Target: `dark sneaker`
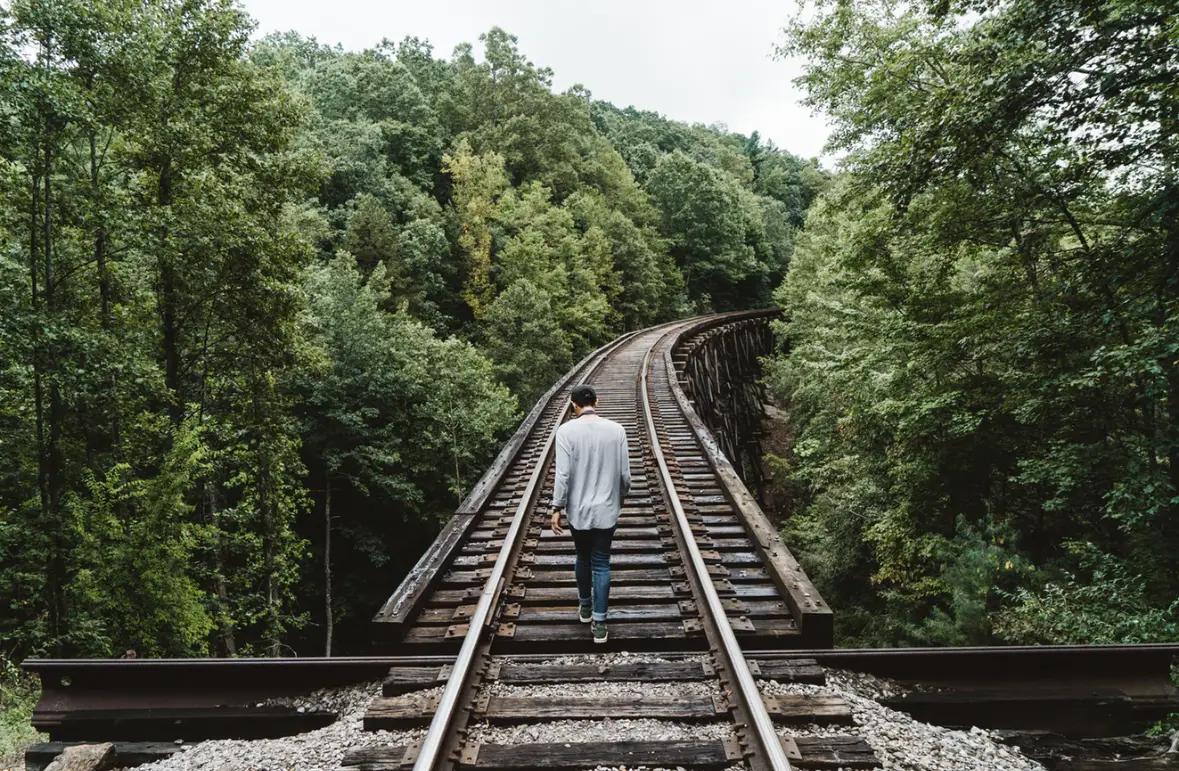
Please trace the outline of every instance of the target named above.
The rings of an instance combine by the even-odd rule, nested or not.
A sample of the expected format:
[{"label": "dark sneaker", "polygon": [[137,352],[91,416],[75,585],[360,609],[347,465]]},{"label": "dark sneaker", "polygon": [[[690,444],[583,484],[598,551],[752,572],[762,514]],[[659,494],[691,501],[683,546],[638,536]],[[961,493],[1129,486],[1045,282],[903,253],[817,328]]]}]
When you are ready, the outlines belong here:
[{"label": "dark sneaker", "polygon": [[579,621],[583,623],[590,623],[592,620],[592,605],[579,605],[578,616]]},{"label": "dark sneaker", "polygon": [[606,622],[592,621],[591,626],[591,631],[594,643],[607,643],[608,635],[607,627],[605,623]]}]

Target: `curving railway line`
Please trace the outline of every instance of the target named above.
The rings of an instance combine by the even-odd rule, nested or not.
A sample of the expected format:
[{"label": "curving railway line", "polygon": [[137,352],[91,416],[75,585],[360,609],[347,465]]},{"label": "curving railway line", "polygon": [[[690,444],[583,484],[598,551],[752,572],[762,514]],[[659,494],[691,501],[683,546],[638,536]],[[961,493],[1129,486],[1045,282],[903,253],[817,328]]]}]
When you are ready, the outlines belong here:
[{"label": "curving railway line", "polygon": [[[614,544],[610,641],[631,650],[699,650],[709,647],[702,624],[703,598],[694,594],[688,549],[696,546],[732,626],[747,647],[823,647],[831,644],[831,614],[695,415],[676,379],[672,353],[688,332],[765,321],[766,312],[732,314],[680,322],[620,338],[583,361],[545,396],[462,506],[444,532],[374,619],[383,653],[438,653],[460,648],[478,612],[482,622],[494,617],[497,653],[568,651],[588,641],[585,630],[567,610],[573,584],[573,546],[570,538],[554,538],[546,527],[545,511],[552,493],[551,441],[557,422],[566,416],[568,387],[583,381],[593,384],[601,397],[600,413],[627,427],[634,485],[625,499]],[[676,516],[676,506],[681,506],[685,521]],[[662,446],[663,465],[655,455]]]},{"label": "curving railway line", "polygon": [[[774,719],[812,722],[851,717],[845,705],[801,697],[763,701],[741,647],[788,648],[830,633],[830,613],[763,516],[753,523],[733,497],[734,486],[748,496],[731,470],[715,466],[719,457],[677,382],[673,352],[686,333],[703,325],[690,319],[627,336],[596,352],[559,383],[537,407],[518,442],[511,444],[460,513],[452,546],[428,555],[375,618],[389,652],[435,653],[458,647],[441,695],[426,702],[413,696],[389,695],[373,705],[367,722],[375,728],[400,728],[430,717],[429,730],[420,745],[355,756],[349,762],[362,768],[409,765],[420,771],[456,763],[477,768],[566,767],[625,764],[637,755],[656,765],[727,765],[747,758],[751,768],[786,770],[797,747],[778,738]],[[592,383],[600,397],[599,413],[626,426],[633,478],[615,536],[609,649],[675,654],[671,659],[626,668],[611,664],[575,617],[572,539],[554,536],[546,527],[553,482],[552,446],[557,428],[568,413],[568,387],[581,382]],[[646,741],[639,747],[582,743],[511,746],[475,744],[464,739],[470,722],[525,722],[543,715],[557,718],[615,716],[732,723],[733,733],[708,747]],[[696,687],[659,695],[508,697],[487,694],[489,683],[505,676],[515,672],[516,682],[689,683]],[[580,664],[508,663],[499,656],[523,653],[592,655],[595,659]],[[439,673],[413,668],[425,681],[394,671],[395,689],[431,685]],[[766,314],[742,313],[708,319],[710,328],[758,320]],[[700,695],[705,683],[714,693]]]},{"label": "curving railway line", "polygon": [[[740,380],[768,349],[767,312],[744,312],[684,320],[624,336],[588,356],[542,398],[430,548],[373,619],[377,657],[336,660],[26,662],[46,686],[33,722],[53,740],[30,751],[30,768],[41,768],[65,742],[115,740],[135,763],[173,754],[173,740],[283,736],[329,724],[331,713],[286,709],[267,700],[322,687],[382,679],[384,685],[363,719],[366,731],[389,730],[412,741],[364,746],[343,755],[348,771],[455,769],[690,768],[876,768],[881,761],[853,724],[853,711],[838,694],[823,694],[824,665],[871,672],[924,686],[889,705],[934,722],[1113,735],[1179,708],[1179,697],[1166,675],[1177,646],[939,651],[832,651],[832,612],[796,563],[720,448],[737,448],[741,438],[723,429],[746,419],[729,413],[729,397],[749,399]],[[626,426],[633,479],[614,539],[609,643],[597,646],[576,616],[572,540],[548,531],[555,430],[568,415],[568,391],[580,381],[595,385],[600,413]],[[644,721],[645,732],[606,741],[576,735],[577,726],[606,719]]]}]

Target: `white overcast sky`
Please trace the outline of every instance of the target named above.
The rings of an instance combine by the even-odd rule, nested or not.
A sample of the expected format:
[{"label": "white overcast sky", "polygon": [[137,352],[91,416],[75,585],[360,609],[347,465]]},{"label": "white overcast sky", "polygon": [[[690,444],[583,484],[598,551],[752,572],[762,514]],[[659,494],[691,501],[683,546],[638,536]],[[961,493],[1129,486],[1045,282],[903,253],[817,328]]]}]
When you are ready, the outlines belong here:
[{"label": "white overcast sky", "polygon": [[456,43],[471,42],[479,52],[478,35],[497,25],[518,37],[521,52],[536,65],[552,68],[557,92],[579,82],[597,97],[615,104],[659,112],[672,119],[708,124],[721,123],[745,135],[757,130],[783,148],[803,157],[819,156],[828,133],[824,120],[799,103],[800,94],[790,81],[799,74],[798,63],[773,59],[773,45],[782,40],[781,28],[797,7],[789,0],[747,0],[737,3],[712,0],[453,0],[239,0],[259,24],[258,35],[291,29],[329,44],[341,43],[347,50],[362,50],[387,37],[397,42],[408,34],[431,41],[436,55],[448,59]]}]

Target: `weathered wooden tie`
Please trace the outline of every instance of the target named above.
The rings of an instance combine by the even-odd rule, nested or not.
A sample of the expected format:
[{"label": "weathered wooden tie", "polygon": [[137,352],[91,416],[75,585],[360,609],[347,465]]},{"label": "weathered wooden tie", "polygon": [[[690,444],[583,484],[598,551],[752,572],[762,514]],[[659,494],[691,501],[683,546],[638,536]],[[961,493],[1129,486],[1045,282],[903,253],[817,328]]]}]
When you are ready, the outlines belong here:
[{"label": "weathered wooden tie", "polygon": [[[480,744],[463,748],[458,765],[463,768],[488,769],[574,769],[600,767],[679,767],[695,769],[727,768],[745,759],[741,747],[733,740],[690,740],[686,741],[652,741],[539,743],[512,745]],[[853,736],[825,736],[821,737],[798,737],[783,741],[793,765],[803,769],[871,769],[881,767],[872,749],[863,739]],[[347,771],[397,771],[412,764],[412,748],[402,746],[360,749],[348,754],[341,765]]]}]

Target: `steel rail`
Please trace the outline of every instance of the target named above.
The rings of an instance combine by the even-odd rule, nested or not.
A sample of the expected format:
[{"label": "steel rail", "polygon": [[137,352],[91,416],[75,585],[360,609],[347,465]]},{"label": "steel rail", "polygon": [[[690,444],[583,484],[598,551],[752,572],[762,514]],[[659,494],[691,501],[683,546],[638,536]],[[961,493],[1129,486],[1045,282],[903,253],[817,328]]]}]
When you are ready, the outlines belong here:
[{"label": "steel rail", "polygon": [[[659,470],[688,551],[692,568],[716,625],[723,648],[722,652],[735,678],[739,694],[752,720],[757,742],[761,747],[773,771],[793,771],[731,626],[720,598],[711,579],[699,548],[691,534],[691,527],[681,503],[656,431],[649,392],[648,373],[653,353],[658,346],[658,342],[648,350],[642,364],[640,385],[644,414],[652,452],[659,466]],[[669,378],[674,378],[675,372],[669,372]]]},{"label": "steel rail", "polygon": [[[563,411],[559,409],[558,413],[541,449],[534,468],[513,517],[477,605],[468,622],[468,630],[436,708],[435,715],[419,748],[412,771],[433,771],[437,762],[462,693],[466,687],[472,664],[485,628],[491,619],[511,555],[533,505],[547,466],[546,462],[555,441],[556,433],[562,424]],[[596,357],[584,367],[577,377],[583,380],[593,373],[612,355],[633,339],[637,333],[632,332],[619,338],[601,349]],[[566,388],[552,394],[553,401],[565,398]]]}]

